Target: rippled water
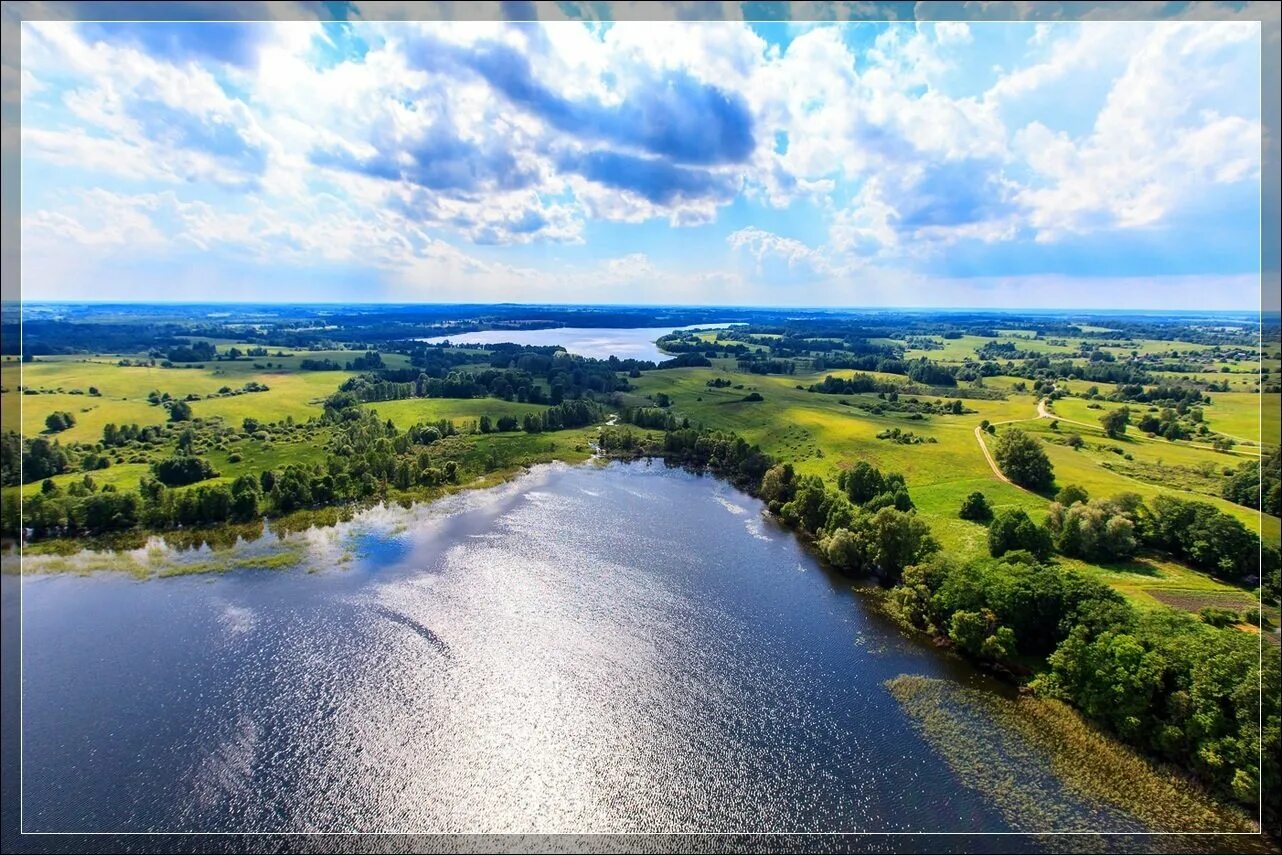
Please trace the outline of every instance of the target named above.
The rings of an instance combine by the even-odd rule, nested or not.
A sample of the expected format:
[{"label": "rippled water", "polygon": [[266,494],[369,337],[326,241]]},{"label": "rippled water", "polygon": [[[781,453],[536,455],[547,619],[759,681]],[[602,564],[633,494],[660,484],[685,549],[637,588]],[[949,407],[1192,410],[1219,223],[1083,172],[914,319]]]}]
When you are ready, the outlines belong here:
[{"label": "rippled water", "polygon": [[590,358],[607,359],[612,356],[622,359],[634,359],[658,362],[672,358],[673,354],[662,352],[655,344],[657,339],[674,331],[719,328],[727,325],[703,324],[678,327],[636,328],[560,328],[533,330],[490,330],[420,339],[429,343],[480,344],[511,343],[532,346],[559,346],[571,353]]},{"label": "rippled water", "polygon": [[[714,480],[656,466],[611,464],[605,468],[546,466],[515,483],[424,508],[374,510],[334,529],[306,535],[305,567],[138,581],[119,574],[37,576],[24,579],[24,824],[27,831],[137,831],[144,830],[598,832],[641,831],[1004,831],[1007,821],[933,751],[882,683],[908,672],[984,684],[977,675],[903,636],[761,514],[761,504]],[[343,543],[355,559],[335,565],[332,544]]]}]

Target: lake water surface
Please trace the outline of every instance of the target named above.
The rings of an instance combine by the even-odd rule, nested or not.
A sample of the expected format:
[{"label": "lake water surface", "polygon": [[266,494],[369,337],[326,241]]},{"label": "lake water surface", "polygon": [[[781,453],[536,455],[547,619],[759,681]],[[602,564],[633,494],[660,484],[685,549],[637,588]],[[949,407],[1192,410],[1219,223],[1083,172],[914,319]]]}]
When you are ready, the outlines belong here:
[{"label": "lake water surface", "polygon": [[570,353],[590,358],[607,359],[612,356],[622,359],[633,359],[659,362],[673,358],[673,354],[663,352],[655,344],[658,338],[676,331],[723,328],[727,324],[702,324],[679,327],[634,328],[575,328],[567,327],[533,330],[490,330],[419,339],[424,342],[435,344],[447,341],[456,344],[482,344],[508,343],[531,346],[560,346]]},{"label": "lake water surface", "polygon": [[[304,567],[141,580],[113,573],[24,578],[24,824],[27,831],[465,831],[512,832],[1009,831],[1010,819],[943,760],[883,685],[904,672],[988,687],[976,672],[903,635],[764,516],[760,503],[711,478],[644,464],[546,466],[504,487],[462,494],[427,507],[374,509],[347,523],[298,535]],[[1055,788],[1064,810],[1123,824]]]}]

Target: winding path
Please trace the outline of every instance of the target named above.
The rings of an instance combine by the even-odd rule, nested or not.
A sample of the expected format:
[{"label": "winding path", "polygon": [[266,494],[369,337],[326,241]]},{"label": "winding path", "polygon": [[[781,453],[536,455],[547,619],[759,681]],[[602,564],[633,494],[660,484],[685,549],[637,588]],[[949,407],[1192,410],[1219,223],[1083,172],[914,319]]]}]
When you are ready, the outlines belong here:
[{"label": "winding path", "polygon": [[1001,481],[1018,487],[1000,470],[987,447],[983,435],[983,428],[977,425],[974,429],[974,433],[982,452],[990,467],[994,475]]},{"label": "winding path", "polygon": [[[984,429],[977,425],[974,429],[974,434],[984,456],[996,478],[1003,482],[1032,495],[1038,494],[1013,482],[999,468],[987,447],[984,437]],[[1039,398],[1038,406],[1039,410],[1039,417],[1024,419],[1013,419],[989,423],[993,426],[1033,420],[1042,416],[1042,402]]]}]

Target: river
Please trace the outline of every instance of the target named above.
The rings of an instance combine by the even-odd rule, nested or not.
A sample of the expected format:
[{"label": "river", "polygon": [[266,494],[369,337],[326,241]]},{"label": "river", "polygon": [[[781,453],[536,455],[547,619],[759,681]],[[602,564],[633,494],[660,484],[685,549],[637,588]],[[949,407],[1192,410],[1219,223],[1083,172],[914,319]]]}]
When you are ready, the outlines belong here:
[{"label": "river", "polygon": [[[997,692],[987,677],[900,632],[845,580],[831,575],[753,499],[716,480],[653,464],[600,465],[548,465],[495,489],[463,493],[430,505],[374,508],[339,526],[284,536],[299,557],[299,566],[139,580],[119,572],[31,574],[23,579],[23,820],[26,831],[629,832],[1006,832],[1015,827],[1012,815],[950,766],[884,685],[903,673]],[[1128,818],[1080,801],[1035,761],[1022,760],[1020,773],[1049,780],[1038,798],[1094,827],[1139,828]],[[976,715],[967,726],[991,742],[994,761],[1014,737]],[[269,535],[236,549],[249,552],[283,545]],[[1019,830],[1049,830],[1028,814]]]}]

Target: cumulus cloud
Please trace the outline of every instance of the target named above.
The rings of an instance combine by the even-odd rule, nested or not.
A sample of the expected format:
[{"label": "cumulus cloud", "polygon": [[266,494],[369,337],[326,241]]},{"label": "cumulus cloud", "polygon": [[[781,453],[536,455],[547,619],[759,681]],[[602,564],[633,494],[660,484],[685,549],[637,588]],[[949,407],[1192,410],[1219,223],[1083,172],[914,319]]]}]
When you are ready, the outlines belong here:
[{"label": "cumulus cloud", "polygon": [[[194,250],[264,264],[347,263],[406,290],[415,276],[490,282],[493,293],[533,295],[536,282],[565,282],[561,268],[614,287],[650,279],[710,290],[761,283],[810,283],[840,297],[854,272],[906,286],[983,246],[1019,255],[1142,231],[1180,247],[1206,210],[1254,227],[1256,213],[1240,203],[1260,174],[1258,26],[1246,22],[1022,24],[1022,39],[995,39],[992,26],[945,22],[881,26],[549,22],[277,23],[88,24],[33,22],[23,26],[25,225],[37,247],[85,246],[96,252],[175,258]],[[1039,268],[1063,267],[1062,255],[1047,253]]]},{"label": "cumulus cloud", "polygon": [[[1017,194],[1040,241],[1054,240],[1064,233],[1153,226],[1174,210],[1218,186],[1259,177],[1261,129],[1258,116],[1224,115],[1219,111],[1228,79],[1258,93],[1258,54],[1224,50],[1258,35],[1258,25],[1235,23],[1170,23],[1151,29],[1132,51],[1124,70],[1112,86],[1090,132],[1077,138],[1034,121],[1015,133],[1015,144],[1034,176]],[[1222,51],[1238,71],[1213,61]]]}]

